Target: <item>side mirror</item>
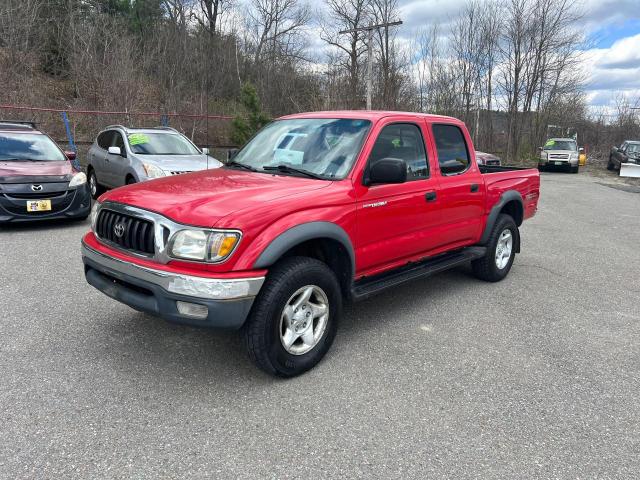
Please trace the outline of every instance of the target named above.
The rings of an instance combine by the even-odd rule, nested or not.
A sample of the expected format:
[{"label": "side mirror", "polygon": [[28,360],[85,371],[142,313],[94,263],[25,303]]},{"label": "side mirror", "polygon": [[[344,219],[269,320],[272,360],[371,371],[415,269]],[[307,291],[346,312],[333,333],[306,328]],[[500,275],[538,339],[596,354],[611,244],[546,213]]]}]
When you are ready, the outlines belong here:
[{"label": "side mirror", "polygon": [[120,147],[114,146],[112,146],[108,148],[108,152],[109,154],[121,156],[122,154]]},{"label": "side mirror", "polygon": [[406,182],[407,176],[407,165],[405,161],[401,159],[388,157],[389,158],[383,158],[377,161],[370,166],[368,178],[365,181],[365,185],[380,184],[397,184]]},{"label": "side mirror", "polygon": [[239,150],[240,149],[235,148],[233,149],[229,149],[227,152],[227,161],[230,161],[238,154]]},{"label": "side mirror", "polygon": [[209,155],[209,148],[204,147],[203,149],[202,147],[202,153],[205,155]]},{"label": "side mirror", "polygon": [[64,151],[64,154],[68,160],[72,161],[76,159],[76,152],[72,151]]}]

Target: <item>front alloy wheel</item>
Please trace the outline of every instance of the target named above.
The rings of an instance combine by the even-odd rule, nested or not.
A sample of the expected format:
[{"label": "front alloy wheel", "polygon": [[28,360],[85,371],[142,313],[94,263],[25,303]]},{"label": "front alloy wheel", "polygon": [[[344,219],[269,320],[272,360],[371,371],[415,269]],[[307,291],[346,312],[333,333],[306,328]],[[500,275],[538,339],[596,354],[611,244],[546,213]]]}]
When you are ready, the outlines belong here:
[{"label": "front alloy wheel", "polygon": [[291,257],[282,260],[272,267],[262,288],[255,300],[249,317],[243,328],[245,343],[250,358],[260,368],[270,374],[283,377],[292,377],[300,374],[315,366],[324,356],[331,346],[337,331],[337,325],[342,306],[342,296],[339,283],[334,272],[325,263],[313,258],[303,257]]},{"label": "front alloy wheel", "polygon": [[319,287],[315,285],[308,285],[301,288],[291,296],[282,312],[280,323],[280,339],[285,350],[289,353],[295,355],[301,355],[307,353],[317,345],[325,331],[329,316],[329,304],[326,293]]}]

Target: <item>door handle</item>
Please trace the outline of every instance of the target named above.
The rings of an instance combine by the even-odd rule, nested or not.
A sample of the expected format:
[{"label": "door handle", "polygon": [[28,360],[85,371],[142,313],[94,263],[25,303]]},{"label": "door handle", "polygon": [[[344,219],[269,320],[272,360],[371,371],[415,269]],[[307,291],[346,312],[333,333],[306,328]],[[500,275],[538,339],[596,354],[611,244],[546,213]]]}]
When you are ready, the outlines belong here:
[{"label": "door handle", "polygon": [[470,189],[471,192],[478,192],[479,188],[479,185],[477,184],[471,184]]},{"label": "door handle", "polygon": [[425,194],[425,198],[427,202],[435,201],[437,197],[436,192],[434,191],[430,191]]}]

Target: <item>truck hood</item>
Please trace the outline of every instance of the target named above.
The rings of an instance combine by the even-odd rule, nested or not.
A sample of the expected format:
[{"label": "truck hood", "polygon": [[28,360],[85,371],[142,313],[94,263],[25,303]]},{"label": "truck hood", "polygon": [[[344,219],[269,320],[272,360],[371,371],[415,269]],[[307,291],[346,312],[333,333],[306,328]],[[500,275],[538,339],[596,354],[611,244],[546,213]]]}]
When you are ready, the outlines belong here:
[{"label": "truck hood", "polygon": [[203,155],[138,155],[137,158],[142,162],[155,165],[166,171],[193,171],[204,170],[208,168],[217,168],[223,165],[222,163],[211,157]]},{"label": "truck hood", "polygon": [[106,193],[101,197],[100,201],[111,201],[134,206],[159,213],[179,223],[211,228],[222,218],[244,208],[263,206],[267,203],[285,197],[313,191],[330,185],[333,182],[290,176],[266,174],[222,168],[157,179],[119,188]]},{"label": "truck hood", "polygon": [[29,176],[58,176],[69,175],[75,173],[69,161],[41,161],[37,162],[27,161],[0,161],[0,178],[20,177]]}]

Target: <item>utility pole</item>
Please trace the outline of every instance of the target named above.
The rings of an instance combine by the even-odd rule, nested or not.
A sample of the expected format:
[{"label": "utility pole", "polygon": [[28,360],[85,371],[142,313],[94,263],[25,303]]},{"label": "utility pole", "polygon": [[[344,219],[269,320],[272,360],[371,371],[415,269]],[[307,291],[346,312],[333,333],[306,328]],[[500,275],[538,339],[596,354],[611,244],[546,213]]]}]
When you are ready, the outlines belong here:
[{"label": "utility pole", "polygon": [[339,34],[354,33],[354,32],[365,31],[368,33],[367,58],[367,110],[372,110],[372,77],[373,49],[373,31],[382,28],[386,28],[393,26],[401,25],[403,21],[395,21],[393,22],[389,22],[340,31]]}]

